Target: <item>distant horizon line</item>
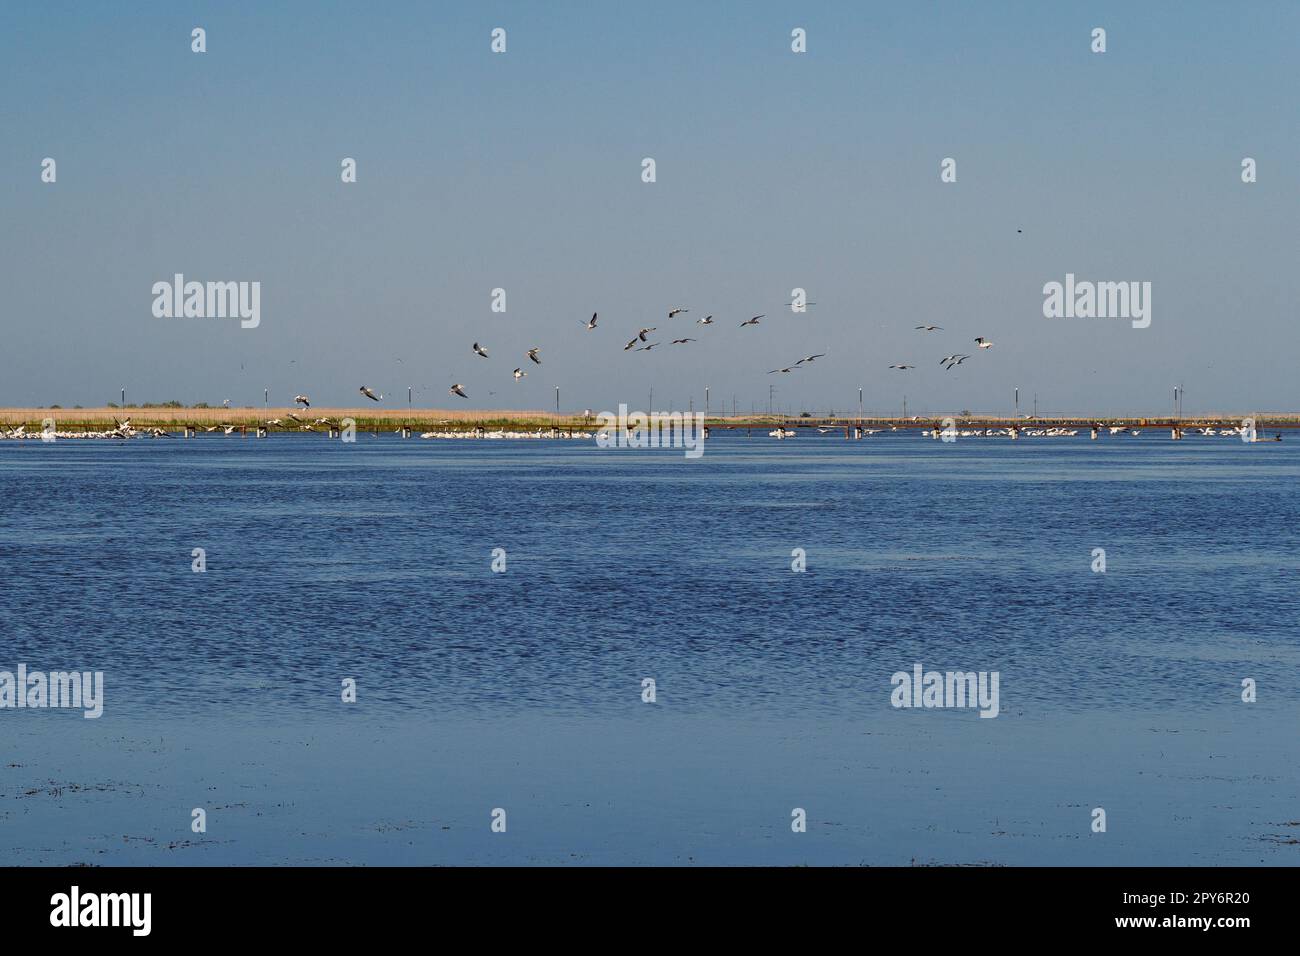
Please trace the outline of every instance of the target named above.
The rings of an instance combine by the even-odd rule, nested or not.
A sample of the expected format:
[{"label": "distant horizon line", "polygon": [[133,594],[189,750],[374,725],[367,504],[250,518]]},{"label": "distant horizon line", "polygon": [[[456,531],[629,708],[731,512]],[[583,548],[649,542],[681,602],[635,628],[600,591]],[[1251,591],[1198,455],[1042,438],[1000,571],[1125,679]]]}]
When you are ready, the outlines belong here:
[{"label": "distant horizon line", "polygon": [[[106,405],[90,407],[64,406],[0,406],[0,422],[15,424],[38,421],[47,417],[60,421],[107,421],[132,415],[158,421],[211,423],[236,419],[245,422],[287,417],[292,413],[307,421],[322,417],[401,421],[437,418],[453,421],[516,419],[573,421],[589,418],[593,423],[603,410],[592,409],[561,411],[539,409],[333,406],[232,406]],[[932,412],[897,415],[843,413],[822,415],[806,411],[794,414],[778,411],[756,411],[734,414],[710,412],[708,418],[715,421],[798,420],[853,422],[857,421],[900,422],[934,421],[949,417],[959,421],[1034,422],[1200,422],[1240,421],[1247,418],[1279,422],[1293,422],[1300,426],[1300,411],[1207,412],[1194,414],[1136,413],[1123,415],[1061,414],[1014,414],[961,411]],[[648,410],[656,414],[704,412],[701,408],[672,407]]]}]

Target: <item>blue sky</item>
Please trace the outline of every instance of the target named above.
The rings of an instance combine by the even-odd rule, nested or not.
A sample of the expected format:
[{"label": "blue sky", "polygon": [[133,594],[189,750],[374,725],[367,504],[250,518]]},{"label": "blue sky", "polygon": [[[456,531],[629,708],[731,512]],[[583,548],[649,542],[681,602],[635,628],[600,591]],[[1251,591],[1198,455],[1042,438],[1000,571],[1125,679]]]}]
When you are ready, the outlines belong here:
[{"label": "blue sky", "polygon": [[[414,384],[417,405],[450,407],[449,384],[463,382],[473,407],[553,408],[608,409],[704,400],[764,409],[773,383],[780,408],[855,411],[859,386],[868,410],[909,412],[1010,411],[1013,387],[1046,413],[1119,414],[1167,411],[1174,383],[1185,384],[1187,412],[1294,410],[1300,136],[1294,80],[1300,4],[789,3],[667,4],[131,4],[127,14],[96,3],[0,7],[0,274],[6,366],[0,405],[103,404],[126,385],[129,400],[259,404],[266,386],[275,405],[305,391],[318,404],[354,404],[360,383],[401,399]],[[261,281],[262,323],[153,317],[151,285],[179,271],[191,279]],[[1153,323],[1042,317],[1042,285],[1065,277],[1152,282]],[[662,346],[646,354],[621,350],[640,326],[658,326]],[[997,343],[949,373],[937,363],[948,352],[972,352],[975,335]],[[516,385],[509,373],[537,345],[545,363]],[[818,351],[828,357],[790,376],[765,373]],[[795,286],[819,303],[802,316],[783,308]],[[939,183],[939,161],[957,159],[958,183]],[[341,158],[358,160],[358,183],[340,183]],[[1259,183],[1240,182],[1242,157],[1258,161]],[[808,30],[808,53],[790,52],[791,28]],[[1089,52],[1092,27],[1107,29],[1107,53]],[[489,32],[507,29],[508,53],[491,54]],[[40,183],[40,161],[56,158],[58,183]],[[206,28],[208,53],[190,52],[192,27]],[[489,311],[492,288],[507,289],[507,313]],[[644,156],[656,158],[658,182],[640,182]],[[593,310],[602,315],[596,332],[581,329]],[[768,314],[758,328],[737,327],[755,313]],[[688,320],[714,313],[709,329]]]}]

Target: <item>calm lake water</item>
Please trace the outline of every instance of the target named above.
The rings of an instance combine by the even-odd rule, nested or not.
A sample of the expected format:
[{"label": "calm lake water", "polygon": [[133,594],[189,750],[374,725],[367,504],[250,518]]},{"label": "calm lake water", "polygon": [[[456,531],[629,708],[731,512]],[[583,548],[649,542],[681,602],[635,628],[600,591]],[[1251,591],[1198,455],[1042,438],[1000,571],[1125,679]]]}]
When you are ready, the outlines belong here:
[{"label": "calm lake water", "polygon": [[[424,441],[362,435],[351,445],[312,436],[0,444],[0,669],[104,671],[104,717],[85,721],[77,711],[0,710],[0,841],[17,863],[1036,863],[1300,863],[1300,639],[1300,440],[1249,446],[1233,438],[961,439],[951,445],[915,436],[712,437],[699,461],[675,451],[598,450],[591,442]],[[999,716],[982,720],[975,709],[894,709],[890,675],[919,663],[929,670],[999,672]],[[209,810],[207,833],[190,832],[191,808]],[[507,809],[507,833],[490,832],[494,807]],[[790,831],[794,807],[807,810],[808,833]],[[1107,832],[1090,832],[1094,807],[1107,810]],[[356,679],[357,703],[341,702],[342,679]],[[1241,701],[1243,679],[1257,681],[1258,702]],[[642,702],[642,679],[655,680],[656,703]],[[193,548],[205,549],[206,572],[191,570]],[[495,548],[505,549],[506,572],[492,573]],[[807,555],[805,573],[790,570],[795,548]],[[1095,548],[1105,549],[1106,572],[1093,572]]]}]

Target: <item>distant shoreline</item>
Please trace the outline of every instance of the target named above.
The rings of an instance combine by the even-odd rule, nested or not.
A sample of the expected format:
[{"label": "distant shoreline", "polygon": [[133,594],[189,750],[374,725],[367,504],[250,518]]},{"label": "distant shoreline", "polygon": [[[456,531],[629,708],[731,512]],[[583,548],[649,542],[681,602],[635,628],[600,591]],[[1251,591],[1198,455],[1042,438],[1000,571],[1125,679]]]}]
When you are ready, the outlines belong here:
[{"label": "distant shoreline", "polygon": [[[334,424],[351,418],[359,431],[396,430],[406,426],[419,431],[473,427],[531,429],[596,430],[597,418],[577,413],[560,414],[538,410],[416,409],[361,407],[184,408],[127,406],[90,408],[0,408],[0,423],[10,428],[25,424],[29,430],[40,430],[44,419],[53,419],[60,430],[96,430],[130,418],[133,427],[182,431],[188,426],[201,428],[222,425],[251,429],[276,420],[271,430],[297,431],[322,419]],[[1093,425],[1157,428],[1240,425],[1244,419],[1253,418],[1258,429],[1300,428],[1300,412],[1268,413],[1253,412],[1194,416],[1044,416],[1012,418],[1004,415],[934,415],[899,417],[840,415],[834,418],[769,415],[734,416],[708,415],[710,428],[759,428],[781,423],[788,427],[847,428],[859,423],[872,427],[907,429],[930,429],[950,416],[957,426],[987,426],[1036,425],[1082,427]],[[313,426],[324,432],[331,425],[324,423]],[[689,411],[675,408],[671,414],[684,415]]]}]

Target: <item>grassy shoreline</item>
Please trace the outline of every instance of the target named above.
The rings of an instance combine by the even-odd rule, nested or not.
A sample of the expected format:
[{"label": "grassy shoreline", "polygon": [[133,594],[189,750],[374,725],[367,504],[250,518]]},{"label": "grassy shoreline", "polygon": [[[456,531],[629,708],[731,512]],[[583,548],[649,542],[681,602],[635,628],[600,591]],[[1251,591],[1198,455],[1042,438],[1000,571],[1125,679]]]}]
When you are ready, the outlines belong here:
[{"label": "grassy shoreline", "polygon": [[[171,406],[140,407],[96,408],[0,408],[0,425],[11,428],[24,424],[29,431],[39,430],[45,418],[53,419],[58,430],[100,430],[130,418],[133,427],[181,431],[187,426],[201,428],[222,425],[252,428],[277,418],[283,425],[272,430],[298,431],[299,423],[289,417],[291,412],[304,421],[354,419],[358,430],[395,430],[405,425],[419,431],[460,430],[474,428],[529,430],[556,428],[564,430],[594,430],[598,420],[578,414],[560,414],[535,410],[429,409],[392,409],[365,407],[300,409],[295,407],[255,408],[182,408]],[[860,421],[871,427],[929,428],[942,419],[938,416],[921,416],[917,418],[838,416],[834,418],[784,418],[780,416],[712,416],[707,420],[712,427],[769,427],[778,422],[791,426],[847,427]],[[1176,422],[1184,426],[1238,424],[1245,418],[1254,417],[1258,428],[1300,428],[1300,413],[1256,413],[1186,416]],[[1090,423],[1144,427],[1167,427],[1174,422],[1168,415],[1139,417],[1042,416],[1032,419],[1032,424],[1086,426]],[[1014,420],[1002,415],[952,415],[956,425],[992,425],[1028,424],[1030,420]]]}]

